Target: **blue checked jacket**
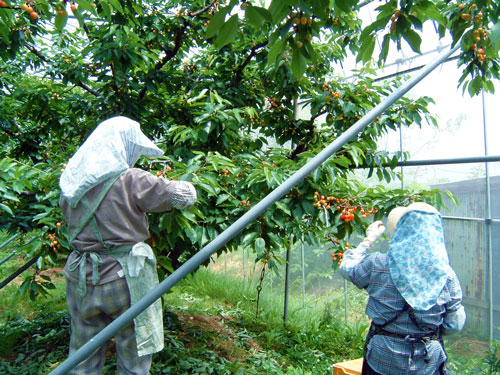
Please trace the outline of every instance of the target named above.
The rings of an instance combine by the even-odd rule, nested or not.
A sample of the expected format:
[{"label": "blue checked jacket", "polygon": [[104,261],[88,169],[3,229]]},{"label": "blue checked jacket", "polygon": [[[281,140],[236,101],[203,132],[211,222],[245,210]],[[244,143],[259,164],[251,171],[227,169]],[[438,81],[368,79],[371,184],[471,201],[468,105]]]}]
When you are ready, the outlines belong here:
[{"label": "blue checked jacket", "polygon": [[[359,288],[365,289],[369,295],[366,312],[375,324],[382,325],[398,315],[406,307],[406,302],[397,289],[391,278],[386,254],[378,253],[367,254],[368,245],[362,243],[356,248],[345,252],[343,261],[339,270],[344,277],[352,282]],[[447,359],[444,349],[438,340],[413,343],[403,338],[380,335],[374,335],[366,347],[365,357],[369,365],[376,371],[385,375],[431,375],[440,374],[440,367]],[[438,303],[426,311],[413,310],[420,327],[426,327],[436,331],[441,328],[444,333],[462,330],[466,318],[465,311],[461,303],[462,299],[462,293],[459,280],[450,266],[446,283],[438,299]],[[426,334],[413,323],[408,313],[404,312],[393,322],[386,326],[385,330],[402,335],[416,336]]]}]

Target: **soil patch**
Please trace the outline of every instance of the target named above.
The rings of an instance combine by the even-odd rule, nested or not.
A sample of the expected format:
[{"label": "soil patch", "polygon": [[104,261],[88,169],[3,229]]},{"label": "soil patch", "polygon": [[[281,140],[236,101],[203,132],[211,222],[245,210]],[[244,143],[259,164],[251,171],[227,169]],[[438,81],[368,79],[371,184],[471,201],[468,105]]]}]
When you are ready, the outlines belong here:
[{"label": "soil patch", "polygon": [[184,328],[182,332],[179,332],[179,336],[184,338],[187,347],[192,347],[196,345],[197,339],[194,335],[203,335],[204,340],[208,340],[208,342],[214,351],[221,356],[232,362],[236,361],[241,362],[245,360],[251,354],[262,349],[255,341],[250,338],[243,338],[238,336],[225,322],[232,322],[232,318],[220,315],[214,316],[209,316],[196,314],[192,315],[179,313],[178,317]]},{"label": "soil patch", "polygon": [[479,357],[481,358],[485,357],[488,351],[489,347],[488,342],[463,338],[464,339],[459,339],[448,345],[446,349],[450,349],[454,353],[464,356],[470,356],[471,354],[475,357]]}]

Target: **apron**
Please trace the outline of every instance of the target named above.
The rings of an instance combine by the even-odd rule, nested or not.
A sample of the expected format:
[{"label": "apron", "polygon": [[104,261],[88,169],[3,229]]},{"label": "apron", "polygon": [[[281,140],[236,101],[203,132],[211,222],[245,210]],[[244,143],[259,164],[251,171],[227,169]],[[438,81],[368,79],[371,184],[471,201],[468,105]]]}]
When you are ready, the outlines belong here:
[{"label": "apron", "polygon": [[[376,324],[372,321],[370,327],[365,343],[362,370],[361,375],[364,375],[368,373],[367,362],[367,348],[374,335],[381,335],[403,339],[412,345],[412,351],[409,360],[412,361],[414,356],[414,345],[418,343],[426,345],[429,340],[438,340],[445,354],[446,359],[439,369],[441,375],[449,375],[448,358],[444,345],[441,329],[434,331],[420,325],[415,317],[413,309],[406,303],[403,309],[395,316],[384,324],[380,325]],[[414,336],[401,334],[385,330],[385,327],[398,319],[404,312],[408,312],[411,321],[421,330],[426,333]]]},{"label": "apron", "polygon": [[[90,204],[85,196],[80,200],[85,209],[82,218],[70,237],[70,245],[87,224],[105,250],[97,252],[91,252],[72,250],[78,257],[68,266],[71,271],[79,270],[78,292],[83,297],[86,293],[86,275],[87,257],[90,257],[92,265],[92,285],[97,285],[99,281],[99,272],[98,267],[102,262],[101,254],[110,255],[118,261],[122,268],[131,295],[131,306],[136,303],[159,284],[155,258],[152,249],[146,244],[142,242],[135,244],[128,244],[117,246],[105,244],[95,218],[95,213],[106,194],[119,176],[104,181],[102,190],[96,200]],[[161,299],[159,299],[134,318],[134,323],[138,355],[143,356],[161,351],[164,346],[164,337]]]}]

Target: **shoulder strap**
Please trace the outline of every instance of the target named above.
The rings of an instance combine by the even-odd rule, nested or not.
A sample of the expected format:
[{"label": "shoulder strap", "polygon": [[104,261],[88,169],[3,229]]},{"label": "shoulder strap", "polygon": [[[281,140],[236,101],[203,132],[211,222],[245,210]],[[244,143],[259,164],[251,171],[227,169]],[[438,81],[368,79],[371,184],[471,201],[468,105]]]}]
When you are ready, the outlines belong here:
[{"label": "shoulder strap", "polygon": [[401,310],[392,318],[383,324],[381,325],[377,325],[377,328],[381,328],[380,329],[384,328],[388,325],[395,321],[406,311],[410,308],[411,310],[411,307],[405,301],[405,305],[402,310]]},{"label": "shoulder strap", "polygon": [[409,315],[410,319],[417,328],[424,332],[430,332],[436,334],[437,336],[441,336],[441,331],[440,329],[434,330],[428,327],[423,326],[417,321],[413,308],[410,307],[409,310]]},{"label": "shoulder strap", "polygon": [[[95,213],[113,184],[121,175],[119,175],[110,178],[103,183],[102,189],[97,198],[90,205],[87,200],[84,196],[80,202],[84,204],[85,208],[84,214],[75,229],[72,233],[70,237],[70,245],[83,229],[83,228],[87,226],[92,219],[96,220],[94,217]],[[94,225],[93,230],[94,232]]]}]

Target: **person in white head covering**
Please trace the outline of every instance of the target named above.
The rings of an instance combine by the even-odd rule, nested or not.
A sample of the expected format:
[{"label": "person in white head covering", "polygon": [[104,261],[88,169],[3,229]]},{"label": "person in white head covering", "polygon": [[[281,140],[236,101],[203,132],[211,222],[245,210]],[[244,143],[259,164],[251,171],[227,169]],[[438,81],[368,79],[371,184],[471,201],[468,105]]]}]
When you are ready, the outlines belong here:
[{"label": "person in white head covering", "polygon": [[[61,198],[60,205],[69,229],[71,251],[63,272],[67,281],[67,302],[71,317],[70,354],[90,340],[107,325],[158,284],[156,261],[152,249],[144,241],[150,237],[145,213],[167,211],[173,209],[189,209],[197,199],[195,187],[187,181],[170,181],[133,166],[140,156],[160,156],[164,152],[143,134],[138,123],[128,118],[119,116],[104,121],[98,126],[70,159],[60,179]],[[115,335],[118,375],[148,374],[151,364],[151,355],[163,349],[163,330],[161,301],[158,300]],[[70,374],[100,375],[105,361],[106,344],[71,370]]]},{"label": "person in white head covering", "polygon": [[366,237],[357,248],[345,252],[343,261],[339,270],[344,277],[368,292],[369,296],[366,312],[372,321],[365,345],[362,375],[448,374],[446,353],[443,344],[442,335],[450,332],[462,330],[465,323],[466,315],[462,302],[462,293],[459,281],[449,263],[444,241],[441,216],[435,208],[425,203],[420,202],[404,207],[397,207],[390,212],[388,218],[388,226],[392,237],[387,254],[377,252],[368,254],[368,248],[386,231],[382,221],[376,221],[367,228]]}]

